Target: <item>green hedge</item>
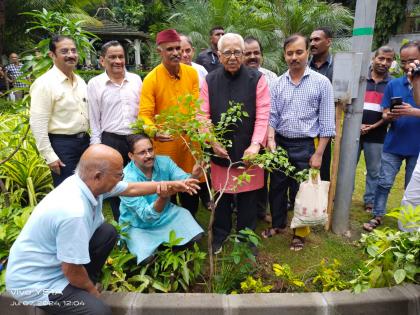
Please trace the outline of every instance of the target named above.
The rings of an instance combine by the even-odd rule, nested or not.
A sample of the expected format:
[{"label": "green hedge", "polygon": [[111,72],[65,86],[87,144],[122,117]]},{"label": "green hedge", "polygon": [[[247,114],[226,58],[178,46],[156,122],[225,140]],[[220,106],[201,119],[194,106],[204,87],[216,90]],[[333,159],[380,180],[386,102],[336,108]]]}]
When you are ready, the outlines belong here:
[{"label": "green hedge", "polygon": [[[86,83],[93,77],[103,73],[103,70],[77,70],[76,73],[80,75],[85,81]],[[143,80],[148,73],[148,71],[134,70],[130,71],[130,72],[138,74]]]},{"label": "green hedge", "polygon": [[2,97],[0,97],[0,113],[4,113],[13,112],[14,107],[15,103],[9,100],[4,96]]}]

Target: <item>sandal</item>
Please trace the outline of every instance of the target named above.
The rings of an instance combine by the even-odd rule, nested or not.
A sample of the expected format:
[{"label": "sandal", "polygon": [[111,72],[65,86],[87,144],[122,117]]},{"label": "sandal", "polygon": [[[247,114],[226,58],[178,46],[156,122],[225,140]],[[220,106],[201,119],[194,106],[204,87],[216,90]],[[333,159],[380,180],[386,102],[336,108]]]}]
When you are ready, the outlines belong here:
[{"label": "sandal", "polygon": [[278,234],[283,234],[285,233],[287,229],[285,228],[268,228],[264,230],[263,231],[261,234],[264,239],[270,238]]},{"label": "sandal", "polygon": [[290,246],[290,250],[295,251],[299,251],[303,249],[305,240],[303,237],[300,237],[296,235],[294,235]]},{"label": "sandal", "polygon": [[374,217],[368,222],[363,224],[363,229],[368,232],[371,232],[376,228],[381,225],[382,221],[381,217]]}]

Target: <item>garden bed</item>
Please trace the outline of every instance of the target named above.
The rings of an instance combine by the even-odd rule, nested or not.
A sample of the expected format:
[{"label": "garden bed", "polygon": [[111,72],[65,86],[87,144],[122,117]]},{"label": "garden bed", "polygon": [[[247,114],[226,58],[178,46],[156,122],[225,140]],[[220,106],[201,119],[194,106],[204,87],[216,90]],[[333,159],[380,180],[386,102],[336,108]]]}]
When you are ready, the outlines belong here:
[{"label": "garden bed", "polygon": [[[237,314],[246,315],[263,314],[314,315],[319,314],[362,315],[420,315],[420,285],[405,285],[391,288],[371,289],[364,293],[356,295],[349,292],[321,293],[249,294],[233,295],[211,294],[156,294],[118,293],[104,292],[101,297],[112,309],[113,315],[133,315],[138,314],[159,315],[164,314],[176,315],[193,314],[208,315]],[[2,315],[22,315],[45,314],[45,313],[30,306],[11,306],[14,300],[8,294],[1,294],[0,299],[0,311]]]}]

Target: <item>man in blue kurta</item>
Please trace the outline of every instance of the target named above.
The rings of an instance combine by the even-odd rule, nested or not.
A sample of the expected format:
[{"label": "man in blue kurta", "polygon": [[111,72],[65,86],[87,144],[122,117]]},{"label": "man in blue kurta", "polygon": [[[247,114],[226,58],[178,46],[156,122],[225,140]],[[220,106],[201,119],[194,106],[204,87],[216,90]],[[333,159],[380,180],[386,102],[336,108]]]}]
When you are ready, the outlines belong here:
[{"label": "man in blue kurta", "polygon": [[[126,225],[125,229],[129,237],[125,240],[131,253],[137,256],[137,263],[147,262],[152,258],[155,251],[162,243],[169,241],[169,234],[171,230],[175,231],[177,237],[182,238],[180,245],[194,242],[201,238],[203,231],[189,211],[170,202],[170,198],[173,192],[155,194],[133,198],[121,197],[120,212],[120,225]],[[131,161],[124,169],[125,180],[135,182],[148,182],[172,180],[185,180],[191,177],[198,178],[201,174],[199,167],[194,167],[191,175],[185,172],[180,168],[167,156],[155,156],[152,143],[147,136],[139,134],[129,136],[129,157]]]}]

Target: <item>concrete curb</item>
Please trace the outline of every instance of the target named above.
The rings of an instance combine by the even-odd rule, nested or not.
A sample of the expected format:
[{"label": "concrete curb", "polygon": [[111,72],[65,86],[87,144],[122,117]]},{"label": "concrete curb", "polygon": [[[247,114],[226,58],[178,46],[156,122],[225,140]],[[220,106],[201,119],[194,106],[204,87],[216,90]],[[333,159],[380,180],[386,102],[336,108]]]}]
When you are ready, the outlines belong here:
[{"label": "concrete curb", "polygon": [[[140,314],[153,315],[191,315],[195,314],[204,315],[276,315],[280,314],[295,315],[414,315],[420,314],[420,285],[407,284],[390,288],[371,289],[361,294],[353,294],[348,291],[321,293],[283,293],[225,295],[217,294],[183,294],[179,293],[163,294],[119,293],[103,292],[102,298],[112,309],[114,315],[136,315]],[[6,293],[0,295],[0,315],[44,315],[44,312],[31,306],[13,305],[14,299]]]}]

